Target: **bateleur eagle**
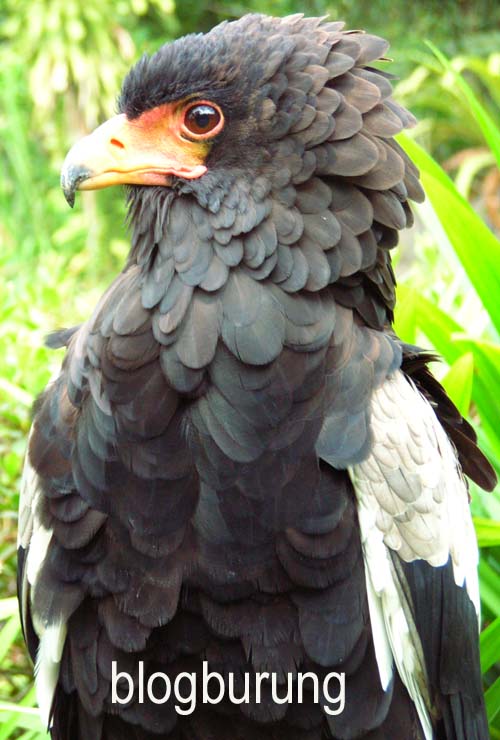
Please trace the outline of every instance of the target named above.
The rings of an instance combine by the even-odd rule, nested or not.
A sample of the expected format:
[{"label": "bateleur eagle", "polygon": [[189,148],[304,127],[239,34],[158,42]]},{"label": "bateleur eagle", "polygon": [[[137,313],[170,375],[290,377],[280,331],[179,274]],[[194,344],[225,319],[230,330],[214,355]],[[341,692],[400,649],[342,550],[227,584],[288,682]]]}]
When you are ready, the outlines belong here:
[{"label": "bateleur eagle", "polygon": [[[386,41],[320,18],[247,16],[202,35],[189,35],[141,58],[123,82],[118,114],[72,148],[62,168],[62,186],[70,205],[79,191],[126,184],[132,244],[126,265],[83,325],[52,336],[52,344],[68,346],[62,369],[37,401],[23,481],[19,541],[19,591],[25,638],[34,661],[39,703],[54,740],[317,740],[321,738],[381,740],[485,740],[488,736],[479,668],[477,550],[463,472],[487,490],[494,485],[494,473],[476,445],[476,436],[427,369],[430,356],[404,343],[391,330],[396,285],[389,252],[412,219],[409,200],[422,201],[417,169],[392,137],[415,119],[391,98],[391,75],[373,66],[387,51]],[[236,696],[242,696],[244,678],[263,671],[275,676],[281,697],[290,679],[293,699],[278,704],[264,679],[260,703],[252,687],[248,701],[199,702],[189,715],[137,693],[158,672],[174,679],[183,671],[201,676],[203,663],[226,679],[233,673]],[[342,712],[328,711],[329,697],[304,681],[302,702],[296,692],[299,672],[315,674],[319,685],[332,672],[345,675],[345,705]],[[134,692],[125,704],[113,700],[113,671],[132,675]]]}]

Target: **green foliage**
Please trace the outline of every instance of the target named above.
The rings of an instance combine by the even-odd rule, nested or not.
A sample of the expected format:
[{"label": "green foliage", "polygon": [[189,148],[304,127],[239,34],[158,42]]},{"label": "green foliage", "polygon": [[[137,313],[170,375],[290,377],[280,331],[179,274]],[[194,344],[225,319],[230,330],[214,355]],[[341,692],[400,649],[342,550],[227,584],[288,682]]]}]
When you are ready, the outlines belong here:
[{"label": "green foliage", "polygon": [[154,28],[155,21],[162,36],[161,41],[173,37],[178,28],[175,18],[175,6],[173,0],[123,0],[113,3],[96,0],[41,0],[35,3],[30,0],[7,0],[8,18],[3,27],[3,36],[11,41],[4,53],[7,57],[21,59],[28,68],[28,82],[34,106],[33,111],[36,123],[42,126],[41,134],[49,137],[60,132],[58,116],[63,115],[66,130],[80,129],[82,133],[95,128],[100,117],[110,113],[123,76],[136,56],[136,48],[130,32],[144,19],[150,20],[147,27]]},{"label": "green foliage", "polygon": [[425,139],[427,149],[431,149],[441,161],[446,160],[447,169],[457,169],[456,183],[458,190],[466,197],[477,194],[486,176],[491,173],[491,166],[500,161],[500,144],[496,123],[500,114],[500,55],[498,51],[500,40],[500,33],[491,44],[483,44],[483,58],[473,54],[463,53],[448,61],[433,43],[427,42],[430,52],[421,51],[415,56],[419,63],[408,77],[397,86],[398,95],[403,103],[410,104],[420,120],[419,127],[420,137]]},{"label": "green foliage", "polygon": [[[87,318],[111,275],[121,268],[128,242],[123,227],[124,207],[116,191],[82,194],[74,212],[69,211],[59,190],[59,168],[68,145],[111,113],[121,78],[133,59],[181,33],[207,29],[222,19],[251,11],[270,12],[269,0],[220,0],[216,5],[200,0],[84,0],[6,0],[0,6],[0,264],[1,275],[0,304],[0,596],[0,739],[41,740],[47,738],[36,713],[31,668],[22,643],[15,599],[16,524],[19,482],[33,400],[60,365],[62,353],[47,350],[42,344],[46,331]],[[400,140],[420,166],[429,201],[418,209],[417,234],[406,238],[399,255],[398,274],[400,281],[397,327],[403,339],[436,349],[445,363],[434,367],[454,401],[476,426],[482,446],[500,473],[500,310],[499,243],[481,216],[492,213],[482,188],[486,178],[495,175],[499,152],[500,73],[499,34],[493,30],[500,20],[500,4],[487,1],[430,0],[427,4],[398,1],[389,15],[386,0],[374,0],[368,5],[347,0],[276,0],[271,13],[302,12],[345,19],[351,27],[364,27],[391,39],[396,72],[409,72],[398,88],[401,100],[424,118],[416,133],[439,159],[460,155],[454,182],[415,141],[407,137]],[[481,547],[480,577],[485,629],[481,636],[481,652],[492,738],[500,738],[500,687],[497,662],[500,655],[500,493],[486,494],[472,487],[476,530]],[[422,43],[424,36],[455,57],[449,62],[430,53]]]},{"label": "green foliage", "polygon": [[[10,700],[4,701],[0,699],[0,740],[5,740],[16,737],[37,740],[48,739],[41,723],[36,705],[36,695],[30,679],[31,667],[27,660],[21,660],[17,654],[21,630],[16,597],[0,599],[0,623],[4,623],[0,631],[0,663],[2,667],[2,679],[0,686],[10,685],[12,691]],[[21,730],[29,730],[28,734],[21,734]]]},{"label": "green foliage", "polygon": [[[399,141],[419,168],[430,206],[439,221],[441,242],[446,239],[453,249],[477,296],[477,305],[486,317],[480,332],[471,333],[466,323],[457,322],[456,313],[443,307],[440,297],[410,288],[404,282],[400,289],[396,328],[404,339],[415,342],[422,334],[443,357],[450,367],[443,380],[446,389],[459,408],[479,426],[481,440],[497,470],[500,465],[500,319],[500,242],[458,191],[454,183],[431,156],[407,135],[400,135]],[[500,520],[500,494],[499,486],[489,499],[473,487],[473,509],[478,539],[482,548],[480,565],[481,593],[485,618],[492,621],[481,636],[482,667],[486,682],[486,703],[493,734],[500,730],[500,679],[494,665],[500,658]],[[447,60],[437,51],[439,60],[453,76],[483,134],[485,142],[496,159],[499,155],[500,129],[496,126],[464,79],[458,75]],[[464,296],[456,295],[453,304],[459,305]]]}]

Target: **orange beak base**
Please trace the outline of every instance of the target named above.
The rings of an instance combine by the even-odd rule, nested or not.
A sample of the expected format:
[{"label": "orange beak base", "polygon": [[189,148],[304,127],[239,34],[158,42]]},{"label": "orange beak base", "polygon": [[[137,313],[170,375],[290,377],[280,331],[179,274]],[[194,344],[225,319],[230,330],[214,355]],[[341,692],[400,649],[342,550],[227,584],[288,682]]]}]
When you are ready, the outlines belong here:
[{"label": "orange beak base", "polygon": [[169,103],[147,112],[135,119],[128,119],[123,113],[108,120],[92,133],[75,144],[66,156],[61,173],[61,187],[70,206],[74,205],[76,190],[95,190],[118,184],[156,185],[169,186],[173,176],[185,179],[198,179],[208,170],[204,162],[208,152],[207,142],[188,141],[180,135],[179,117],[175,113],[174,104]]}]

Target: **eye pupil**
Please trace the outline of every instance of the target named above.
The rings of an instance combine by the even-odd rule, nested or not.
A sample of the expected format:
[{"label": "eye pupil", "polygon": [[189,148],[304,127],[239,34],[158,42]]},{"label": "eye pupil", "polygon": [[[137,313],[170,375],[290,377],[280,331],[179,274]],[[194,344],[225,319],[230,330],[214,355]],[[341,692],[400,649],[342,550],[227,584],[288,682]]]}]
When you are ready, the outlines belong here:
[{"label": "eye pupil", "polygon": [[190,133],[197,135],[202,135],[208,133],[217,127],[221,118],[219,111],[215,108],[206,104],[199,104],[189,109],[185,118],[185,126]]},{"label": "eye pupil", "polygon": [[194,112],[193,117],[196,124],[200,129],[205,129],[210,125],[213,114],[209,112],[204,112],[199,110]]}]

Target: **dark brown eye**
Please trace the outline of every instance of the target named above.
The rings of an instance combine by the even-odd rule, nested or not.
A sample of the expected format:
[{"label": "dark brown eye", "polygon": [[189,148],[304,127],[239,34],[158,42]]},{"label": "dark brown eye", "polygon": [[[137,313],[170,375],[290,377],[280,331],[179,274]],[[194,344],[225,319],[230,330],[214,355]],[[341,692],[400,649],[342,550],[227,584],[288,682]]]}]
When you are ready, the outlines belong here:
[{"label": "dark brown eye", "polygon": [[223,125],[223,117],[221,112],[218,108],[211,104],[205,103],[199,103],[187,109],[184,116],[183,127],[188,134],[200,138],[208,138],[214,135],[220,131]]}]

